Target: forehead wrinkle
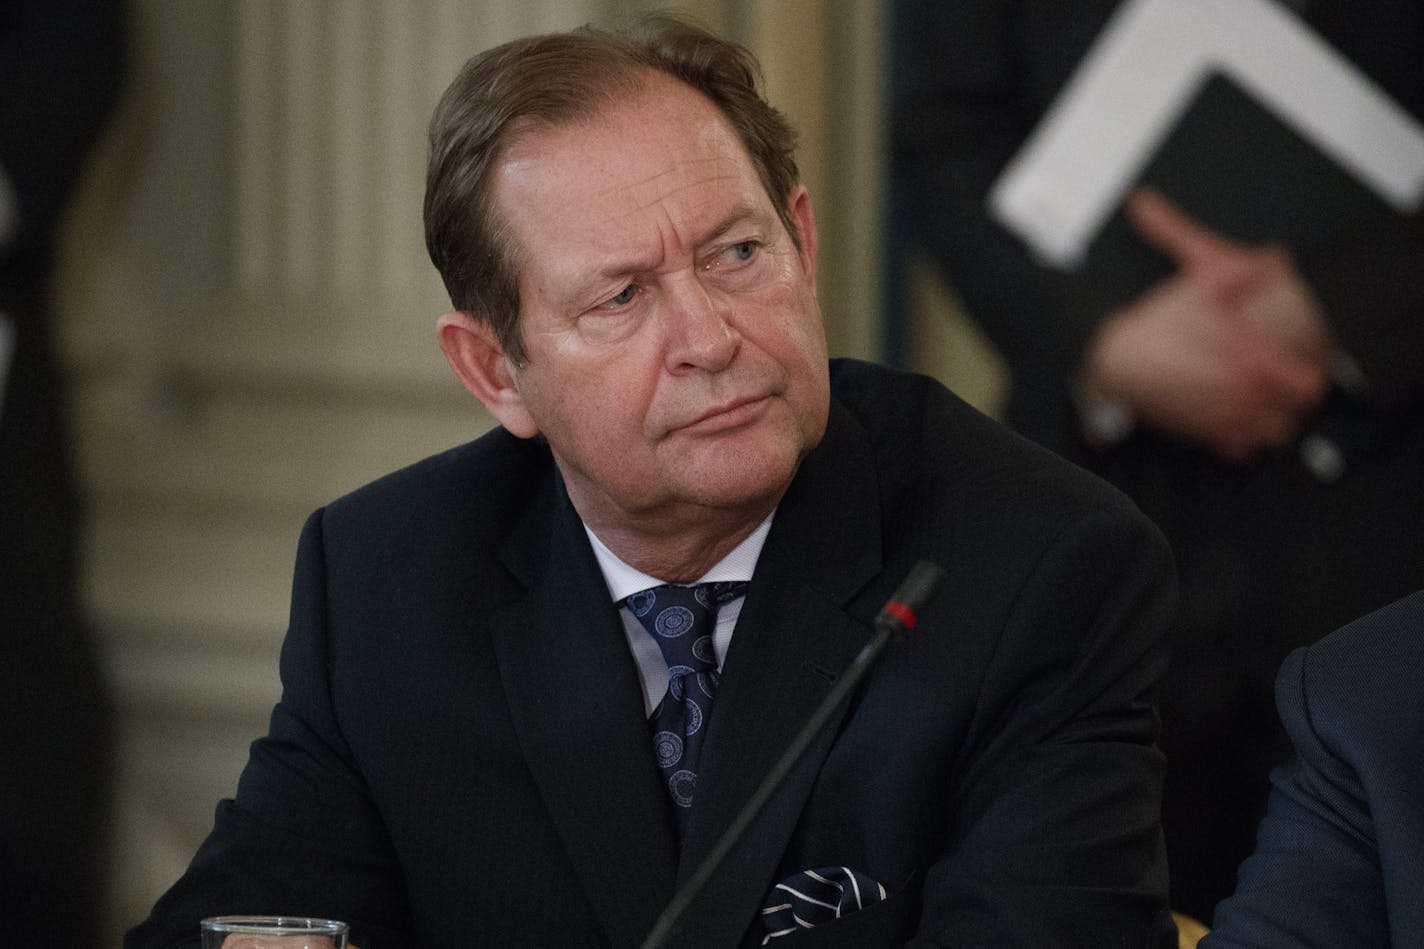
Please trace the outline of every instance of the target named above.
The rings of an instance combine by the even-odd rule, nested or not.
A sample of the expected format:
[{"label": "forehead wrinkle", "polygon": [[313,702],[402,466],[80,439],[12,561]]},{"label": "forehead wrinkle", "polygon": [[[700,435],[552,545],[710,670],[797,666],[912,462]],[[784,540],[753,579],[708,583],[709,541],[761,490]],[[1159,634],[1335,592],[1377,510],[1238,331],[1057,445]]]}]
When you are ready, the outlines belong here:
[{"label": "forehead wrinkle", "polygon": [[[773,208],[764,208],[765,194],[750,160],[723,118],[714,112],[693,123],[698,127],[672,141],[655,129],[652,140],[629,142],[628,166],[603,167],[603,185],[584,192],[581,223],[574,224],[580,214],[567,203],[550,221],[565,237],[582,231],[586,250],[594,250],[593,257],[546,259],[546,292],[562,284],[557,296],[572,299],[599,292],[598,282],[654,271],[674,252],[706,242],[743,219],[776,215]],[[513,139],[502,156],[500,171],[537,213],[551,210],[540,197],[559,191],[568,174],[590,166],[575,137],[584,132],[602,135],[623,125],[629,110],[643,107],[635,97],[569,123],[536,124]],[[655,228],[639,232],[638,214],[645,225],[656,215]],[[689,141],[695,146],[692,157],[684,150]],[[667,156],[668,163],[657,165],[659,155]],[[602,232],[591,247],[586,241]]]},{"label": "forehead wrinkle", "polygon": [[[708,185],[717,182],[741,183],[737,174],[721,174],[711,179],[680,180],[650,195],[634,196],[636,204],[624,207],[608,199],[626,190],[662,181],[678,170],[670,170],[642,180],[635,185],[605,189],[596,201],[613,204],[599,217],[604,222],[617,225],[632,220],[632,229],[626,231],[619,227],[607,233],[605,250],[588,279],[592,281],[655,271],[677,251],[696,248],[716,238],[741,221],[763,216],[754,196],[718,188],[707,194]],[[668,206],[669,199],[690,195],[687,214]],[[727,208],[710,222],[706,219],[719,208]],[[652,222],[652,230],[644,230]]]},{"label": "forehead wrinkle", "polygon": [[[686,162],[679,162],[672,167],[659,171],[633,182],[613,185],[598,193],[598,197],[608,197],[624,190],[635,194],[638,210],[645,209],[690,188],[739,181],[740,176],[736,161],[728,156],[717,155]],[[706,166],[712,166],[714,170],[706,174],[700,174],[699,170]],[[659,184],[669,179],[676,179],[663,186]]]},{"label": "forehead wrinkle", "polygon": [[[706,155],[706,158],[694,158],[690,161],[678,161],[670,168],[653,172],[645,178],[608,187],[602,194],[623,190],[645,191],[666,178],[677,177],[685,180],[661,191],[644,202],[644,206],[652,204],[663,196],[701,182],[734,180],[738,175],[738,162],[728,155]],[[710,166],[723,165],[723,167],[704,175],[699,173],[699,169]]]}]

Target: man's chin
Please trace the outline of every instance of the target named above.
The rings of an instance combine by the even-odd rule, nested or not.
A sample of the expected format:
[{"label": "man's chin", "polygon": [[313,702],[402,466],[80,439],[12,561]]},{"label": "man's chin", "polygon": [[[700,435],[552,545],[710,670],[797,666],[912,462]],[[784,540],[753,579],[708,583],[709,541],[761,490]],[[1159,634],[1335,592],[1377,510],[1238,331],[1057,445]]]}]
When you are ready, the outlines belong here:
[{"label": "man's chin", "polygon": [[789,442],[783,440],[772,448],[754,446],[735,450],[714,448],[698,457],[688,459],[689,463],[683,472],[688,496],[695,497],[705,506],[726,508],[755,507],[761,505],[774,506],[789,485],[797,470],[802,455],[789,450]]}]

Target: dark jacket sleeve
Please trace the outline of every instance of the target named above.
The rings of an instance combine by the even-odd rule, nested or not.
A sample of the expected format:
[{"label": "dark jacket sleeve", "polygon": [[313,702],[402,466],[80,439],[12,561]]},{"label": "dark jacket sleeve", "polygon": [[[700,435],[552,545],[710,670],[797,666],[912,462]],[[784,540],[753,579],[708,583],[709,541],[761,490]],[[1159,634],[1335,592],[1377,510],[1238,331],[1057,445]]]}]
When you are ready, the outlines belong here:
[{"label": "dark jacket sleeve", "polygon": [[268,735],[254,743],[234,799],[219,803],[214,827],[184,875],[156,905],[149,919],[127,934],[125,949],[164,949],[197,944],[199,922],[202,917],[227,914],[292,915],[340,919],[351,923],[351,941],[365,949],[411,946],[409,918],[394,852],[338,722],[331,690],[326,621],[327,585],[321,511],[308,520],[299,545],[290,625],[281,656],[282,699],[273,711]]},{"label": "dark jacket sleeve", "polygon": [[1216,925],[1202,949],[1224,949],[1269,946],[1279,949],[1304,949],[1343,946],[1388,949],[1390,943],[1385,931],[1382,881],[1373,842],[1374,830],[1358,779],[1347,762],[1315,735],[1305,689],[1305,652],[1299,649],[1287,659],[1280,676],[1276,698],[1296,752],[1294,759],[1274,774],[1268,813],[1260,827],[1256,851],[1242,866],[1235,894],[1217,907]]},{"label": "dark jacket sleeve", "polygon": [[1162,537],[1142,518],[1111,508],[1088,511],[1067,523],[1022,583],[989,669],[969,737],[955,766],[960,779],[949,847],[927,874],[923,918],[914,946],[982,946],[1091,947],[1162,945],[1167,871],[1158,823],[1164,760],[1157,748],[1156,692],[1167,661],[1162,635],[1176,602],[1171,560]]},{"label": "dark jacket sleeve", "polygon": [[1277,705],[1295,751],[1291,760],[1275,772],[1268,811],[1260,826],[1255,853],[1242,864],[1235,893],[1217,907],[1213,932],[1201,943],[1202,949],[1240,949],[1267,946],[1277,949],[1324,949],[1345,946],[1373,949],[1417,945],[1424,913],[1419,897],[1424,854],[1424,760],[1418,753],[1424,726],[1424,708],[1417,685],[1424,666],[1424,592],[1419,592],[1355,622],[1313,646],[1293,652],[1283,665],[1277,680]]},{"label": "dark jacket sleeve", "polygon": [[1424,215],[1416,214],[1406,218],[1378,217],[1360,228],[1343,233],[1297,254],[1299,267],[1319,297],[1341,348],[1359,365],[1365,386],[1358,396],[1363,408],[1388,419],[1418,409],[1424,402]]}]

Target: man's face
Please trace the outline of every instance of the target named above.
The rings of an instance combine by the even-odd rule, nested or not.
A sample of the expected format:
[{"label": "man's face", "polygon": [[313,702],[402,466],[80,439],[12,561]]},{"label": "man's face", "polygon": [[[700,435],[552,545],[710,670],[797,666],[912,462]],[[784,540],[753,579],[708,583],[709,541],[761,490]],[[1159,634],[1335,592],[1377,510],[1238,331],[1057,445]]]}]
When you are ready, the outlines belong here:
[{"label": "man's face", "polygon": [[814,287],[815,231],[808,195],[799,187],[788,199],[803,248],[798,253],[735,133],[713,105],[687,86],[655,74],[643,90],[574,124],[526,130],[506,153],[492,184],[498,210],[510,227],[520,268],[521,322],[528,360],[510,371],[517,396],[499,419],[519,435],[545,435],[579,512],[593,528],[626,529],[656,518],[672,521],[744,510],[766,512],[788,485],[800,461],[824,434],[829,396],[825,340]]}]

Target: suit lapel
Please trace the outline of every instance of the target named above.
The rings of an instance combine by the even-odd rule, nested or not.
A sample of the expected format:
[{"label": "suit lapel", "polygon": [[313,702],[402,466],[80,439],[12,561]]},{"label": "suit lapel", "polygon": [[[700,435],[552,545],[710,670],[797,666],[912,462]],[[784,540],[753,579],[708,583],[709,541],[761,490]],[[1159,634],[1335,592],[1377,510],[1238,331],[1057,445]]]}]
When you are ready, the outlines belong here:
[{"label": "suit lapel", "polygon": [[[870,445],[859,425],[834,401],[827,436],[805,462],[778,511],[738,622],[704,748],[695,807],[678,872],[681,881],[691,874],[742,808],[872,632],[869,622],[849,616],[844,606],[880,571],[879,492]],[[836,731],[839,715],[811,747],[689,912],[675,945],[737,945],[749,919],[754,920]]]},{"label": "suit lapel", "polygon": [[505,560],[528,587],[528,598],[502,609],[494,619],[494,640],[508,704],[526,759],[588,897],[613,945],[638,945],[672,894],[677,855],[676,828],[653,761],[638,676],[605,584],[579,522],[560,485],[551,482],[546,503],[534,505]]}]

